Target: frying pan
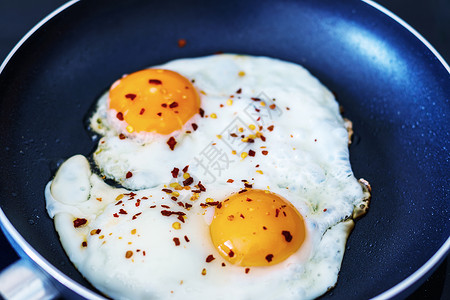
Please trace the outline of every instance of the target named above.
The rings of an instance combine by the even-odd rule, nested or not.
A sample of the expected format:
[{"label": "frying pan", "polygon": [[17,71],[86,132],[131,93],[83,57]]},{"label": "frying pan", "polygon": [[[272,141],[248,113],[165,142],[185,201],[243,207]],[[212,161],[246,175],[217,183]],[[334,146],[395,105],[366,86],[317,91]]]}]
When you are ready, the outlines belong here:
[{"label": "frying pan", "polygon": [[[97,97],[116,79],[123,74],[180,57],[193,57],[211,54],[219,51],[270,56],[302,64],[334,92],[345,109],[345,116],[353,121],[356,137],[350,149],[350,157],[355,176],[368,179],[374,189],[370,212],[358,222],[350,237],[336,288],[324,295],[323,299],[352,299],[404,297],[447,255],[450,248],[448,202],[448,145],[450,82],[449,67],[434,49],[408,26],[373,3],[353,0],[339,1],[227,1],[215,2],[198,0],[173,4],[162,1],[97,1],[72,1],[48,17],[19,44],[0,69],[0,142],[1,210],[0,217],[4,231],[17,250],[45,270],[64,297],[101,297],[75,269],[63,251],[51,220],[46,214],[43,190],[61,161],[77,153],[88,155],[96,145],[84,127],[84,117]],[[176,41],[182,37],[188,44],[180,49]]]}]

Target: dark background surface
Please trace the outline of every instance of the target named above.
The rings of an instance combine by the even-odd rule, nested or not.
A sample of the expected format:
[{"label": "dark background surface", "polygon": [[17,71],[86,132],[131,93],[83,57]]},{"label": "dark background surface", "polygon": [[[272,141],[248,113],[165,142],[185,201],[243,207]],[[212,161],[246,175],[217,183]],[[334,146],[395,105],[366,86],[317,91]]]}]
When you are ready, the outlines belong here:
[{"label": "dark background surface", "polygon": [[[379,0],[377,2],[392,11],[409,24],[427,39],[437,50],[448,63],[450,60],[450,0],[434,0],[430,1],[416,0]],[[26,32],[49,13],[67,1],[63,0],[0,0],[0,61],[4,60],[9,52]],[[432,275],[410,298],[413,299],[450,299],[450,263],[448,257],[437,269]],[[18,257],[0,232],[0,268],[3,268],[15,261]]]}]

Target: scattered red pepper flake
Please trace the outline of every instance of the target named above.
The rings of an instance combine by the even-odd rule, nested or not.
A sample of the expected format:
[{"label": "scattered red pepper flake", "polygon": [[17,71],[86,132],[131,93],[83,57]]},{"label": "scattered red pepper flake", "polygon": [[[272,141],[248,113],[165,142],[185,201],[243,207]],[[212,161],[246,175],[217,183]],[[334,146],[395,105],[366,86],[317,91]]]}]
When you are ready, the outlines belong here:
[{"label": "scattered red pepper flake", "polygon": [[143,115],[145,111],[145,108],[141,108],[140,113],[138,114]]},{"label": "scattered red pepper flake", "polygon": [[236,92],[236,94],[240,94],[242,91],[242,90],[240,87]]},{"label": "scattered red pepper flake", "polygon": [[185,235],[184,238],[186,242],[190,242],[189,238]]},{"label": "scattered red pepper flake", "polygon": [[246,274],[248,274],[250,270],[250,268],[246,268],[245,271]]},{"label": "scattered red pepper flake", "polygon": [[115,204],[116,206],[122,204],[124,202],[121,200],[119,201]]},{"label": "scattered red pepper flake", "polygon": [[172,102],[169,106],[169,108],[174,108],[178,107],[178,103],[176,102]]},{"label": "scattered red pepper flake", "polygon": [[277,208],[275,211],[275,217],[278,217],[279,215],[280,210]]},{"label": "scattered red pepper flake", "polygon": [[263,226],[263,230],[267,230],[267,227],[265,226]]},{"label": "scattered red pepper flake", "polygon": [[173,240],[175,244],[175,246],[179,246],[180,245],[180,241],[179,238],[175,237],[174,239],[173,237]]},{"label": "scattered red pepper flake", "polygon": [[266,141],[266,139],[264,135],[260,135],[261,140],[264,142]]},{"label": "scattered red pepper flake", "polygon": [[247,188],[252,188],[252,184],[246,183],[244,183],[244,186]]},{"label": "scattered red pepper flake", "polygon": [[161,205],[162,208],[166,208],[168,209],[171,207],[167,205]]},{"label": "scattered red pepper flake", "polygon": [[128,179],[132,177],[133,176],[132,172],[128,171],[126,174],[126,179]]},{"label": "scattered red pepper flake", "polygon": [[268,262],[270,263],[271,262],[273,258],[273,254],[268,254],[268,256],[267,254],[265,258],[267,261]]},{"label": "scattered red pepper flake", "polygon": [[230,215],[226,218],[230,221],[233,221],[234,219],[234,215]]},{"label": "scattered red pepper flake", "polygon": [[78,218],[74,220],[73,223],[75,228],[77,228],[86,224],[87,223],[87,219],[83,218]]},{"label": "scattered red pepper flake", "polygon": [[167,140],[167,144],[168,144],[170,149],[173,151],[175,147],[175,146],[177,143],[174,137],[170,137],[168,141]]},{"label": "scattered red pepper flake", "polygon": [[186,214],[183,212],[179,212],[164,210],[162,210],[161,213],[164,216],[170,216],[176,214],[174,215],[179,215],[183,216]]},{"label": "scattered red pepper flake", "polygon": [[228,254],[228,255],[230,258],[234,257],[235,253],[234,254],[233,250],[230,250]]},{"label": "scattered red pepper flake", "polygon": [[328,210],[325,208],[324,207],[323,212],[326,212]]},{"label": "scattered red pepper flake", "polygon": [[157,205],[153,205],[148,208],[155,208],[156,206]]},{"label": "scattered red pepper flake", "polygon": [[173,178],[177,178],[179,173],[179,169],[175,167],[174,168],[171,172]]},{"label": "scattered red pepper flake", "polygon": [[136,94],[128,93],[130,94],[126,94],[125,97],[125,98],[129,99],[133,101],[136,97]]},{"label": "scattered red pepper flake", "polygon": [[242,214],[240,214],[240,218],[245,219],[245,216]]},{"label": "scattered red pepper flake", "polygon": [[182,215],[178,215],[177,219],[181,221],[183,223],[185,223],[184,217]]},{"label": "scattered red pepper flake", "polygon": [[249,150],[248,153],[249,156],[254,157],[256,153],[254,150]]},{"label": "scattered red pepper flake", "polygon": [[228,178],[227,183],[233,183],[235,181],[233,179],[229,179]]},{"label": "scattered red pepper flake", "polygon": [[199,108],[199,113],[202,118],[204,117],[205,113],[205,111],[201,108]]},{"label": "scattered red pepper flake", "polygon": [[135,220],[138,216],[142,214],[141,212],[139,213],[138,213],[134,215],[133,214],[132,220]]},{"label": "scattered red pepper flake", "polygon": [[127,214],[127,212],[125,210],[121,209],[119,210],[119,214]]},{"label": "scattered red pepper flake", "polygon": [[288,107],[286,107],[286,110],[290,110],[290,108]]},{"label": "scattered red pepper flake", "polygon": [[160,112],[157,113],[158,116],[162,116],[162,113]]},{"label": "scattered red pepper flake", "polygon": [[192,127],[194,131],[196,131],[198,127],[199,126],[195,123],[192,123]]},{"label": "scattered red pepper flake", "polygon": [[249,202],[254,201],[252,199],[247,197],[246,201]]},{"label": "scattered red pepper flake", "polygon": [[81,247],[87,247],[87,241],[83,241],[81,245],[83,246]]},{"label": "scattered red pepper flake", "polygon": [[162,191],[168,194],[172,193],[172,190],[171,189],[163,188]]},{"label": "scattered red pepper flake", "polygon": [[200,182],[202,181],[199,181],[197,185],[199,187],[200,191],[205,192],[206,190],[205,186]]},{"label": "scattered red pepper flake", "polygon": [[118,120],[122,121],[124,120],[123,113],[122,112],[118,112],[116,115],[117,119],[120,119]]},{"label": "scattered red pepper flake", "polygon": [[120,216],[116,213],[114,213],[113,216],[114,217],[118,218]]},{"label": "scattered red pepper flake", "polygon": [[187,165],[182,169],[183,173],[186,173],[188,171],[189,165]]},{"label": "scattered red pepper flake", "polygon": [[221,266],[222,264],[222,267],[224,267],[226,266],[226,264],[222,262]]},{"label": "scattered red pepper flake", "polygon": [[191,177],[188,178],[182,182],[184,186],[188,186],[192,184],[194,181],[195,180]]},{"label": "scattered red pepper flake", "polygon": [[187,43],[185,39],[179,39],[178,42],[178,47],[182,48],[186,46],[186,42]]},{"label": "scattered red pepper flake", "polygon": [[274,125],[272,125],[267,128],[269,131],[273,131],[274,127]]},{"label": "scattered red pepper flake", "polygon": [[149,79],[149,84],[160,85],[162,84],[162,81],[158,79]]},{"label": "scattered red pepper flake", "polygon": [[282,231],[282,235],[286,238],[284,239],[288,242],[291,242],[293,237],[292,236],[290,232],[288,231]]},{"label": "scattered red pepper flake", "polygon": [[263,150],[262,153],[263,155],[267,155],[268,153],[268,151],[267,150]]},{"label": "scattered red pepper flake", "polygon": [[260,98],[253,97],[250,99],[257,102],[262,100]]},{"label": "scattered red pepper flake", "polygon": [[119,139],[123,140],[124,139],[127,137],[122,133],[119,134]]},{"label": "scattered red pepper flake", "polygon": [[274,104],[272,104],[268,107],[273,110],[274,109],[276,108],[276,105]]},{"label": "scattered red pepper flake", "polygon": [[215,259],[216,258],[212,255],[208,255],[207,259],[206,257],[206,262],[209,263]]},{"label": "scattered red pepper flake", "polygon": [[238,192],[239,194],[242,193],[246,192],[248,190],[245,189],[243,189]]}]

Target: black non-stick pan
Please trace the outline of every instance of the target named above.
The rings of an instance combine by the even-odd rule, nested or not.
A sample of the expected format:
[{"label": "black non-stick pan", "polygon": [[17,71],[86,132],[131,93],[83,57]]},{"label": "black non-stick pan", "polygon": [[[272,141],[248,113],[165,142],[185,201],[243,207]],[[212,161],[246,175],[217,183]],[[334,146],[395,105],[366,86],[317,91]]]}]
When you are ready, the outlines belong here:
[{"label": "black non-stick pan", "polygon": [[[325,0],[279,1],[124,1],[99,0],[95,1],[73,1],[52,15],[25,39],[2,66],[0,77],[0,160],[2,225],[17,250],[34,261],[60,282],[57,286],[66,297],[94,297],[96,292],[71,264],[61,246],[52,221],[46,213],[43,191],[61,161],[77,153],[88,155],[96,147],[85,127],[84,118],[97,97],[115,80],[123,74],[177,58],[202,56],[218,52],[227,52],[270,56],[302,64],[333,91],[345,110],[345,116],[353,121],[356,134],[350,149],[352,167],[357,178],[363,177],[371,183],[373,196],[369,213],[358,221],[350,237],[336,288],[326,294],[323,299],[355,299],[404,297],[412,286],[419,284],[447,254],[450,246],[448,203],[450,87],[449,67],[423,39],[399,20],[373,7],[373,3],[354,0],[338,1]],[[186,39],[187,45],[181,48],[177,45],[178,39]]]}]

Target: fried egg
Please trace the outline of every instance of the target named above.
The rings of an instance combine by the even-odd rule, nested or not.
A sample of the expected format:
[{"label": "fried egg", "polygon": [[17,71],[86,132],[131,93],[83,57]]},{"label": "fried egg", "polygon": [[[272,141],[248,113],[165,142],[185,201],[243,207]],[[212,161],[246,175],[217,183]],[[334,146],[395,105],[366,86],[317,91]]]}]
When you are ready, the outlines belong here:
[{"label": "fried egg", "polygon": [[[90,128],[101,136],[93,157],[97,170],[92,170],[87,158],[79,154],[64,162],[45,190],[48,212],[55,222],[63,247],[78,270],[99,290],[112,298],[123,299],[203,299],[310,299],[320,296],[336,284],[347,238],[354,224],[352,219],[364,213],[368,208],[369,190],[354,177],[349,163],[348,134],[337,103],[332,94],[315,78],[299,65],[271,58],[223,54],[205,57],[177,60],[127,75],[115,82],[99,100],[90,120]],[[120,185],[112,186],[104,182],[104,176]]]}]

